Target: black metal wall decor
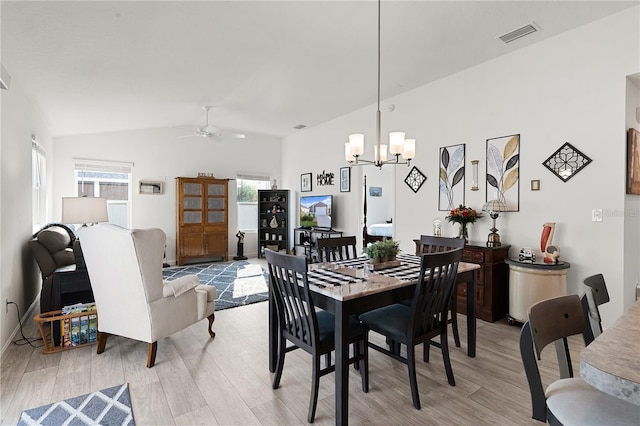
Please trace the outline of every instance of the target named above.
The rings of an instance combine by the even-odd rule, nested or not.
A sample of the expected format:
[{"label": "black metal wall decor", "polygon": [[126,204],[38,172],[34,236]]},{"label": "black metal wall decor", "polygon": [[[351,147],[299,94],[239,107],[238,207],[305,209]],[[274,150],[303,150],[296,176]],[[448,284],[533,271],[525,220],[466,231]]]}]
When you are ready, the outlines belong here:
[{"label": "black metal wall decor", "polygon": [[414,193],[417,193],[420,188],[426,180],[427,178],[418,168],[414,166],[410,172],[404,180],[407,185],[412,189]]},{"label": "black metal wall decor", "polygon": [[330,172],[328,174],[324,169],[322,173],[317,175],[317,185],[320,186],[330,185],[334,185],[334,173]]},{"label": "black metal wall decor", "polygon": [[581,170],[593,161],[567,141],[542,164],[565,183]]}]

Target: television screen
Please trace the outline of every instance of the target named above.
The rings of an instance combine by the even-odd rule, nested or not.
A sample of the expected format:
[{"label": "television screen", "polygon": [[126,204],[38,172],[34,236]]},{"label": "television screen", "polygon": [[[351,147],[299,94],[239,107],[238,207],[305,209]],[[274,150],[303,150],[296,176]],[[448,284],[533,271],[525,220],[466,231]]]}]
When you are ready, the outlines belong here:
[{"label": "television screen", "polygon": [[333,195],[321,195],[317,196],[300,196],[300,227],[310,227],[328,229],[332,229],[332,207]]}]

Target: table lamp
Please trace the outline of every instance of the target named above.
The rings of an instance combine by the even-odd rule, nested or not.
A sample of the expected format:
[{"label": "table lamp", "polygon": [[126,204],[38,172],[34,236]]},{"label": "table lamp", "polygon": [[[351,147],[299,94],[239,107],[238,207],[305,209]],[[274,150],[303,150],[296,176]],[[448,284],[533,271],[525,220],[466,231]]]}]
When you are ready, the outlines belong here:
[{"label": "table lamp", "polygon": [[501,246],[500,237],[498,233],[497,234],[498,229],[496,227],[496,220],[498,217],[500,212],[503,212],[507,210],[506,205],[504,202],[497,200],[491,200],[486,202],[481,211],[485,211],[489,212],[489,216],[493,219],[493,226],[490,230],[492,231],[488,236],[487,247],[497,247]]},{"label": "table lamp", "polygon": [[62,222],[66,224],[79,224],[85,225],[101,222],[108,222],[107,202],[106,198],[90,197],[63,197],[62,202]]}]

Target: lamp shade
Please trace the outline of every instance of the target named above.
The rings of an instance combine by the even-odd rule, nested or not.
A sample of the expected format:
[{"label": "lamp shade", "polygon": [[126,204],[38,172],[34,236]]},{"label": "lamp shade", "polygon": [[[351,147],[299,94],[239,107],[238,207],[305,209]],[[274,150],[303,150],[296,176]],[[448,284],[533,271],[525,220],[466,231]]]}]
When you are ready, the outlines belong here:
[{"label": "lamp shade", "polygon": [[503,212],[507,210],[506,204],[504,202],[497,200],[491,200],[486,202],[482,209],[482,211],[494,212]]},{"label": "lamp shade", "polygon": [[107,202],[106,198],[88,197],[63,197],[62,202],[62,222],[68,224],[84,224],[102,222],[108,222]]}]

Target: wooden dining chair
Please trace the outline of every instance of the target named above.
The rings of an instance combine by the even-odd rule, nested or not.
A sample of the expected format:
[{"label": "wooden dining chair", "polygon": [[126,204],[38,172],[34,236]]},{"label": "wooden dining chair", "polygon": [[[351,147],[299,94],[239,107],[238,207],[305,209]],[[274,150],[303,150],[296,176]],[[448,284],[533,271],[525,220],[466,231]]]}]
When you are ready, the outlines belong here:
[{"label": "wooden dining chair", "polygon": [[[637,425],[639,418],[638,406],[600,391],[587,383],[581,378],[574,378],[567,337],[588,332],[590,328],[583,311],[579,297],[575,294],[543,300],[531,306],[529,310],[528,319],[523,326],[520,335],[520,351],[531,395],[532,409],[532,418],[553,425]],[[544,390],[536,359],[541,359],[541,354],[547,345],[556,341],[563,350],[556,350],[560,375],[560,379],[553,382]]]},{"label": "wooden dining chair", "polygon": [[458,266],[462,256],[462,249],[434,253],[421,253],[421,265],[419,277],[412,301],[411,306],[399,303],[375,309],[360,315],[359,319],[373,331],[377,332],[400,344],[407,345],[407,357],[403,358],[399,352],[391,351],[372,343],[369,346],[407,365],[413,404],[416,409],[420,409],[415,362],[415,346],[424,343],[426,348],[430,348],[428,343],[436,336],[440,336],[440,343],[436,345],[441,348],[446,372],[449,384],[455,387],[455,381],[449,357],[447,335],[448,315],[451,295],[456,281]]},{"label": "wooden dining chair", "polygon": [[[302,349],[312,355],[312,387],[307,420],[313,424],[317,403],[320,377],[334,371],[335,365],[326,364],[324,368],[320,369],[320,359],[335,349],[335,320],[334,315],[323,310],[316,311],[311,296],[307,276],[307,265],[305,256],[293,256],[272,251],[267,249],[265,253],[270,277],[270,289],[275,303],[278,321],[278,357],[272,385],[273,389],[277,389],[280,383],[286,353],[298,348]],[[353,355],[349,360],[349,364],[357,363],[361,378],[363,391],[368,393],[368,328],[353,318],[350,323],[348,344],[354,344]],[[287,340],[293,344],[287,347]],[[324,358],[330,360],[329,355]]]},{"label": "wooden dining chair", "polygon": [[[583,279],[585,294],[580,298],[584,308],[588,314],[589,319],[594,338],[598,337],[603,331],[601,322],[601,318],[599,310],[599,306],[610,301],[609,296],[603,274],[597,274]],[[585,341],[585,345],[590,342]]]},{"label": "wooden dining chair", "polygon": [[317,247],[319,255],[319,260],[322,262],[329,262],[343,260],[353,259],[358,257],[356,246],[356,236],[342,236],[344,237],[330,238],[321,238],[317,240]]},{"label": "wooden dining chair", "polygon": [[[438,237],[426,235],[421,235],[420,240],[420,253],[432,253],[463,248],[465,244],[465,240],[461,238],[443,237]],[[453,289],[450,310],[451,316],[449,321],[452,325],[455,346],[460,348],[461,344],[460,341],[457,317],[457,284],[455,284]],[[425,362],[428,362],[428,351],[426,347],[423,356]]]}]

